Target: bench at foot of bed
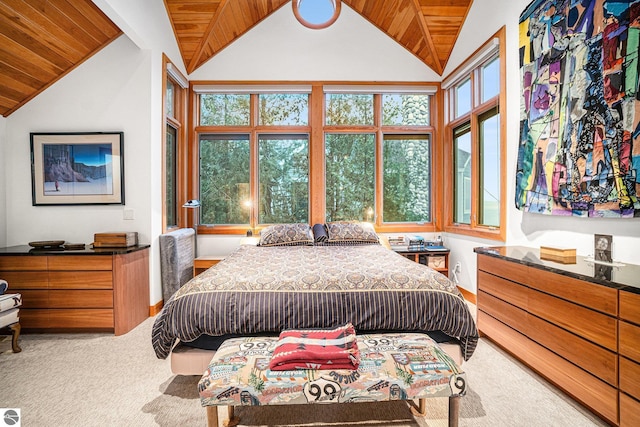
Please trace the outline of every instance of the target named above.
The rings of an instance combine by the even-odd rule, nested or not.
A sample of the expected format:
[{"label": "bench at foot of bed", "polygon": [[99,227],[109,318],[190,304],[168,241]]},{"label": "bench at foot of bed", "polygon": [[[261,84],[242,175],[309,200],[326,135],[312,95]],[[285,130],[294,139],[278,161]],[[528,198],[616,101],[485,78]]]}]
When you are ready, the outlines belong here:
[{"label": "bench at foot of bed", "polygon": [[236,425],[239,420],[235,417],[233,407],[238,406],[347,403],[399,400],[414,401],[414,414],[425,415],[426,398],[449,397],[449,426],[454,427],[458,425],[459,399],[466,391],[465,375],[453,359],[438,346],[428,335],[415,333],[403,334],[382,334],[358,335],[357,340],[361,360],[358,369],[270,371],[268,365],[279,337],[258,337],[236,338],[225,341],[217,351],[200,381],[198,387],[202,405],[207,407],[207,418],[209,427],[218,426],[217,406],[228,406],[229,420],[225,425]]}]

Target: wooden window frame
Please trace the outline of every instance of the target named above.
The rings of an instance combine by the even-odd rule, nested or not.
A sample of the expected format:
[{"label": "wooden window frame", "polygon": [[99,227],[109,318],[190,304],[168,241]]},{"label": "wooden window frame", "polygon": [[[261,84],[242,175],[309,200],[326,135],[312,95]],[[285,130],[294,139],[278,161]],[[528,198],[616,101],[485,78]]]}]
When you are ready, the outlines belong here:
[{"label": "wooden window frame", "polygon": [[[496,56],[492,56],[468,71],[471,79],[471,87],[472,107],[470,112],[459,117],[455,117],[455,109],[454,100],[456,84],[444,90],[447,121],[444,128],[444,167],[445,177],[444,194],[449,195],[448,200],[444,205],[445,218],[444,231],[454,234],[459,234],[499,241],[506,242],[506,201],[507,197],[506,174],[506,60],[506,44],[505,27],[503,27],[484,44],[470,57],[469,61],[486,48],[494,39],[498,39],[498,56],[500,60],[500,90],[499,94],[481,103],[480,85],[478,81],[482,67]],[[500,185],[500,227],[482,225],[478,222],[480,206],[480,199],[479,195],[481,179],[480,175],[479,152],[480,141],[479,130],[479,118],[485,113],[497,107],[500,118],[499,126],[500,138],[500,172],[501,176]],[[471,131],[472,162],[471,183],[471,220],[469,225],[454,222],[454,194],[455,190],[453,182],[455,171],[453,130],[466,123],[470,123]],[[454,75],[468,66],[466,61],[453,71]],[[466,81],[463,76],[459,82]]]},{"label": "wooden window frame", "polygon": [[[187,152],[188,130],[187,122],[188,118],[187,106],[189,89],[183,87],[181,83],[174,79],[167,70],[169,66],[181,77],[184,82],[188,81],[177,69],[167,56],[163,53],[162,60],[162,152],[162,229],[164,233],[187,226],[187,220],[181,207],[187,199],[187,187],[188,183],[187,174]],[[176,129],[176,155],[175,159],[176,199],[176,225],[167,224],[167,213],[166,194],[167,188],[166,151],[167,147],[166,132],[167,125],[170,125]],[[167,81],[171,80],[174,85],[173,107],[174,115],[169,117],[167,109],[166,102]],[[188,219],[189,223],[194,220]]]},{"label": "wooden window frame", "polygon": [[[378,232],[392,233],[409,232],[436,232],[442,230],[443,219],[442,210],[443,165],[442,135],[437,130],[442,121],[442,94],[439,83],[421,82],[398,82],[382,83],[387,87],[397,86],[400,93],[407,92],[407,88],[437,87],[436,93],[430,98],[430,126],[382,126],[382,94],[374,94],[374,126],[327,126],[324,119],[325,105],[325,86],[332,85],[356,86],[360,85],[379,86],[380,82],[361,82],[257,81],[192,81],[189,92],[191,109],[189,109],[190,135],[188,159],[188,193],[197,198],[199,183],[199,140],[201,134],[214,133],[251,133],[250,164],[250,195],[252,204],[249,224],[236,225],[198,224],[198,234],[245,234],[250,228],[255,234],[265,225],[258,224],[258,179],[257,174],[258,168],[257,135],[269,133],[304,133],[309,135],[309,224],[326,223],[325,166],[325,133],[374,133],[376,138],[375,163],[375,227]],[[431,223],[382,223],[382,215],[383,179],[382,148],[384,134],[428,135],[431,142]],[[251,93],[251,122],[249,126],[199,126],[200,113],[199,94],[193,86],[255,85],[262,86],[311,85],[309,97],[309,126],[261,126],[257,124],[258,94]]]}]

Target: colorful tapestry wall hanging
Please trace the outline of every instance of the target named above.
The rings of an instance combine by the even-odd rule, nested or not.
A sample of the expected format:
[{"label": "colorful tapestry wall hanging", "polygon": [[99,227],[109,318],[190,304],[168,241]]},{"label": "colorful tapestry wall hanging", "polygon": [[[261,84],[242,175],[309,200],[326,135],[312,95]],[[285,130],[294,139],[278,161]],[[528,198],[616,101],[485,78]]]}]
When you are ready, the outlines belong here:
[{"label": "colorful tapestry wall hanging", "polygon": [[521,119],[516,182],[516,205],[520,210],[545,214],[587,217],[640,217],[640,103],[639,80],[640,0],[534,0],[520,16]]}]

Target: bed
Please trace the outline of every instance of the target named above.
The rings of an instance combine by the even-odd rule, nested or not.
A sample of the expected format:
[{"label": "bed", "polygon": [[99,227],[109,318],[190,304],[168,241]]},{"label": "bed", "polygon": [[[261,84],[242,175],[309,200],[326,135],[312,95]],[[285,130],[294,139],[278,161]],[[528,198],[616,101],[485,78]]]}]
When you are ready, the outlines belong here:
[{"label": "bed", "polygon": [[[440,342],[453,342],[459,347],[464,361],[471,357],[477,344],[478,334],[474,320],[464,299],[454,284],[445,276],[428,267],[409,260],[379,244],[375,234],[375,240],[367,240],[359,233],[331,233],[323,240],[303,227],[306,237],[301,240],[285,227],[285,231],[280,230],[278,238],[270,240],[261,235],[259,246],[244,245],[218,264],[192,279],[175,293],[166,303],[156,319],[152,331],[152,343],[157,358],[167,358],[177,343],[213,351],[224,339],[235,336],[276,335],[285,328],[327,328],[351,322],[358,332],[367,333],[396,331],[428,333]],[[330,232],[330,223],[324,226]]]}]

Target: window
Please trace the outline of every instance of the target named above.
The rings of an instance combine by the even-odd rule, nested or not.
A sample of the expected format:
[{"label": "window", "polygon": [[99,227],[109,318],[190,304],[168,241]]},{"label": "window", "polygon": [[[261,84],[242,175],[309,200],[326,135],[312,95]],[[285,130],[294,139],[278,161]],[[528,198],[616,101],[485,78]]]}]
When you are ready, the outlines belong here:
[{"label": "window", "polygon": [[341,0],[293,0],[292,3],[294,15],[299,22],[306,27],[313,29],[322,29],[328,27],[336,21],[340,13],[341,5]]},{"label": "window", "polygon": [[193,162],[199,168],[192,185],[199,191],[201,221],[200,233],[242,233],[268,224],[290,222],[321,222],[343,220],[361,220],[373,222],[379,231],[431,231],[437,229],[434,218],[435,200],[432,194],[433,172],[433,128],[431,124],[431,101],[436,89],[422,85],[374,85],[336,86],[317,83],[312,85],[222,84],[193,85],[198,107],[196,131],[198,146]]},{"label": "window", "polygon": [[166,214],[165,223],[169,228],[177,226],[178,222],[177,207],[177,145],[178,129],[170,123],[166,123],[165,150],[165,216]]},{"label": "window", "polygon": [[246,134],[202,134],[200,138],[199,148],[200,156],[200,183],[199,196],[201,205],[200,210],[200,223],[205,224],[225,225],[232,224],[248,224],[252,205],[250,190],[250,136]]},{"label": "window", "polygon": [[454,129],[454,207],[454,222],[460,224],[471,224],[471,201],[472,197],[471,192],[471,137],[470,124],[467,123]]},{"label": "window", "polygon": [[187,120],[186,102],[188,82],[167,58],[163,55],[165,89],[163,93],[163,110],[165,129],[163,140],[163,175],[162,190],[164,195],[163,200],[163,232],[186,225],[180,219],[179,200],[186,199],[185,191],[187,183],[182,178],[185,169],[186,151],[186,128],[184,124]]},{"label": "window", "polygon": [[450,201],[446,206],[447,215],[445,231],[504,241],[506,233],[504,221],[506,209],[504,199],[504,136],[502,132],[504,116],[502,112],[504,108],[502,85],[504,78],[504,68],[500,56],[500,49],[504,42],[503,28],[455,73],[443,82],[447,102],[445,144],[445,163],[450,164],[451,177],[445,180],[445,195]]},{"label": "window", "polygon": [[248,94],[202,94],[200,100],[200,124],[206,126],[248,126],[250,117],[250,100]]},{"label": "window", "polygon": [[327,134],[325,142],[326,194],[326,221],[354,220],[373,221],[373,216],[375,193],[375,136],[371,134]]},{"label": "window", "polygon": [[326,124],[330,126],[367,125],[373,125],[373,94],[330,93],[325,96],[326,103],[325,107],[326,111]]},{"label": "window", "polygon": [[309,218],[309,171],[308,154],[309,150],[308,135],[280,134],[267,134],[258,136],[259,152],[259,211],[258,224],[307,222]]},{"label": "window", "polygon": [[383,221],[393,223],[405,222],[426,223],[431,221],[431,176],[429,172],[431,168],[430,140],[428,135],[385,135],[383,142]]},{"label": "window", "polygon": [[198,136],[198,175],[201,223],[204,232],[243,232],[266,224],[290,222],[309,222],[309,87],[255,87],[248,85],[242,86],[195,87],[199,103],[199,122],[196,128]]},{"label": "window", "polygon": [[430,91],[423,88],[398,88],[386,86],[360,87],[329,87],[325,89],[325,216],[325,221],[348,220],[361,220],[374,222],[379,231],[410,230],[420,230],[427,223],[433,228],[431,184],[432,172],[430,110]]}]

